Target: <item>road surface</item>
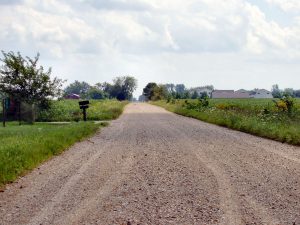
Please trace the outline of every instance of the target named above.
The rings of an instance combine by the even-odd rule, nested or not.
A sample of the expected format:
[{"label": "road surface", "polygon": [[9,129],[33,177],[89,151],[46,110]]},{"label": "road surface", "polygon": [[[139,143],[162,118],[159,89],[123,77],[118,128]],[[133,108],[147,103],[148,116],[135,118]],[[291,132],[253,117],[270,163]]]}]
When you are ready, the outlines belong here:
[{"label": "road surface", "polygon": [[59,156],[55,157],[16,182],[7,186],[6,190],[0,194],[0,224],[72,225],[79,224],[114,224],[118,225],[167,224],[222,224],[226,225],[259,224],[271,225],[276,224],[300,225],[300,148],[279,143],[176,115],[158,107],[145,104],[129,104],[122,116],[88,140],[77,144]]}]

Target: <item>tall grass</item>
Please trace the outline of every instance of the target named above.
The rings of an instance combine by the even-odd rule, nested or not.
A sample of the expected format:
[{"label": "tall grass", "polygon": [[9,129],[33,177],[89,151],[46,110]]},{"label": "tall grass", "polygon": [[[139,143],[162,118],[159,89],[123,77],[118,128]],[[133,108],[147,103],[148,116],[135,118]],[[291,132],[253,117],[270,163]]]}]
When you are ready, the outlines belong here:
[{"label": "tall grass", "polygon": [[96,132],[101,125],[90,122],[84,123],[83,121],[78,123],[74,123],[57,125],[47,124],[25,125],[19,126],[15,123],[8,123],[7,128],[0,127],[0,138],[1,142],[0,147],[0,186],[6,183],[14,181],[19,176],[32,169],[42,162],[54,155],[58,154],[76,142]]},{"label": "tall grass", "polygon": [[159,106],[178,114],[194,118],[211,123],[226,127],[245,132],[279,141],[300,146],[300,102],[298,99],[295,106],[295,110],[292,116],[288,115],[285,113],[277,111],[272,100],[262,99],[211,99],[209,107],[198,109],[200,110],[188,109],[186,108],[183,100],[177,100],[174,104],[163,101],[152,102],[152,104]]},{"label": "tall grass", "polygon": [[[38,114],[37,121],[76,121],[82,119],[82,113],[80,109],[79,110],[78,100],[61,100],[59,101],[52,101],[49,109],[45,110],[41,110]],[[87,110],[87,120],[110,120],[115,119],[123,112],[124,106],[129,102],[125,101],[121,102],[116,100],[90,100],[90,106]]]}]

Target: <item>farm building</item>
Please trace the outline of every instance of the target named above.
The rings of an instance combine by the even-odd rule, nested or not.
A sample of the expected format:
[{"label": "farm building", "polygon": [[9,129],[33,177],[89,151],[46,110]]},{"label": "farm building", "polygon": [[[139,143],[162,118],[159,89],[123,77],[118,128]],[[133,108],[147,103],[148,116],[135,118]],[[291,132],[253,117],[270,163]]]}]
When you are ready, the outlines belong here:
[{"label": "farm building", "polygon": [[256,89],[252,92],[255,92],[249,96],[252,98],[260,98],[264,99],[273,98],[273,96],[271,92],[267,90],[263,89]]},{"label": "farm building", "polygon": [[206,93],[210,98],[212,96],[213,88],[213,86],[204,86],[202,87],[191,88],[190,90],[190,92],[191,96],[194,92],[198,92],[196,93],[200,96],[202,93]]},{"label": "farm building", "polygon": [[214,90],[212,93],[212,98],[229,98],[227,99],[234,98],[250,98],[250,96],[249,92],[245,91],[246,92],[236,91],[236,92],[233,90]]},{"label": "farm building", "polygon": [[65,95],[65,99],[80,99],[80,95],[72,93],[73,94],[70,94],[66,96]]}]

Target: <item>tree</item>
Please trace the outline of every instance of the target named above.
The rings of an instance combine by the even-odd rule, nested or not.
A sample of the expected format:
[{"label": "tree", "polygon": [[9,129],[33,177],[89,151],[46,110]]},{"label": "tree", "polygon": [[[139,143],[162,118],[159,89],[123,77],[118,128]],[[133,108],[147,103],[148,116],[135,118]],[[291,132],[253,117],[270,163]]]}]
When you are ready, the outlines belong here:
[{"label": "tree", "polygon": [[186,89],[184,84],[177,84],[175,87],[175,91],[181,95],[184,94],[184,93]]},{"label": "tree", "polygon": [[87,93],[88,93],[91,87],[88,83],[83,81],[81,82],[77,81],[79,80],[74,80],[76,81],[72,83],[67,86],[64,91],[64,95],[66,96],[70,94],[75,94],[79,95],[83,98],[87,97]]},{"label": "tree", "polygon": [[151,100],[155,101],[160,100],[166,99],[168,95],[168,92],[165,86],[163,85],[158,85],[154,87],[153,92],[153,96],[151,96]]},{"label": "tree", "polygon": [[0,86],[1,92],[5,93],[10,96],[13,96],[15,100],[20,101],[23,97],[25,94],[25,87],[22,81],[23,77],[23,75],[21,75],[25,73],[25,60],[18,51],[17,55],[13,52],[11,52],[5,53],[3,50],[2,53],[4,58],[0,60],[5,64],[1,67],[0,72]]},{"label": "tree", "polygon": [[88,99],[107,99],[109,97],[108,93],[104,92],[104,91],[99,89],[95,86],[93,87],[92,87],[88,90],[87,95],[86,93]]},{"label": "tree", "polygon": [[272,94],[274,98],[281,98],[282,96],[282,92],[279,88],[278,84],[276,84],[272,86]]},{"label": "tree", "polygon": [[34,106],[38,104],[43,103],[51,97],[55,97],[61,95],[61,88],[64,81],[55,77],[51,80],[51,67],[45,72],[43,66],[38,66],[39,54],[38,54],[32,59],[28,57],[23,58],[19,51],[16,55],[14,52],[10,52],[6,53],[2,51],[4,58],[0,60],[4,63],[0,70],[0,91],[7,94],[9,96],[13,97],[13,99],[19,103],[19,118],[20,120],[21,102],[24,102],[32,106],[32,115],[31,122],[34,122]]},{"label": "tree", "polygon": [[300,90],[295,90],[294,93],[295,97],[300,98]]},{"label": "tree", "polygon": [[202,92],[201,91],[200,96],[201,99],[208,98],[209,98],[208,94],[206,93],[208,92]]},{"label": "tree", "polygon": [[283,95],[288,96],[295,97],[295,94],[293,88],[285,88],[283,92]]},{"label": "tree", "polygon": [[165,84],[166,90],[167,88],[168,93],[172,94],[172,93],[176,92],[175,87],[176,86],[172,83],[168,84]]},{"label": "tree", "polygon": [[191,98],[194,99],[195,99],[199,98],[199,95],[197,91],[195,90],[192,95]]},{"label": "tree", "polygon": [[111,88],[110,93],[109,93],[111,97],[116,98],[121,101],[124,100],[131,100],[133,95],[134,90],[136,90],[137,86],[137,81],[134,77],[128,76],[121,76],[123,77],[118,77],[113,80],[113,85],[109,88]]},{"label": "tree", "polygon": [[143,95],[144,95],[146,99],[145,99],[146,101],[151,100],[151,99],[154,95],[154,90],[157,86],[157,84],[152,82],[153,83],[148,83],[144,89],[143,90]]},{"label": "tree", "polygon": [[186,90],[183,94],[183,98],[186,99],[190,99],[191,97],[190,92]]}]

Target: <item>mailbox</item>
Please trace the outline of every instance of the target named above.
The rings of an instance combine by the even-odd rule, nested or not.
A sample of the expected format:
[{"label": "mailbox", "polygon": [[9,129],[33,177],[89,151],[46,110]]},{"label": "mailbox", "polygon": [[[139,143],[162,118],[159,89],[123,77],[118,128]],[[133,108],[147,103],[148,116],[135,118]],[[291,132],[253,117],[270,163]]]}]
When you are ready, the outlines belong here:
[{"label": "mailbox", "polygon": [[83,114],[83,120],[86,121],[87,119],[86,113],[86,109],[89,108],[89,103],[91,103],[87,100],[83,101],[79,101],[79,106],[81,110],[82,108]]}]

